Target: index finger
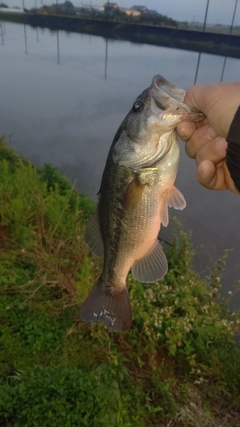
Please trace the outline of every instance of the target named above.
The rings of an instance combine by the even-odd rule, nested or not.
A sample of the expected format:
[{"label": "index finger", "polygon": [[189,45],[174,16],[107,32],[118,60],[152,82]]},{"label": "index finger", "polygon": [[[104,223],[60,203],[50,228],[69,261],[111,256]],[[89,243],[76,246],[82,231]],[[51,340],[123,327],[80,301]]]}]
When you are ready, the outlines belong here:
[{"label": "index finger", "polygon": [[196,108],[202,112],[203,113],[207,115],[207,111],[206,96],[209,90],[210,86],[211,85],[195,85],[188,89],[187,91],[184,100],[185,103]]}]

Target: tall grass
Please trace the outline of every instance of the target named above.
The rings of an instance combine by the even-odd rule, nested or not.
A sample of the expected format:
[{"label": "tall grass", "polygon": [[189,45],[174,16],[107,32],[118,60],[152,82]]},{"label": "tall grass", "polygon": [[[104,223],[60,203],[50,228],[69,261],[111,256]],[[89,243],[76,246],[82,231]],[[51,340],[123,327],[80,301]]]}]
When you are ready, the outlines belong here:
[{"label": "tall grass", "polygon": [[220,273],[225,263],[225,254],[216,267],[210,279],[203,280],[191,270],[191,262],[193,251],[188,237],[177,224],[175,242],[168,250],[169,272],[162,282],[149,285],[138,283],[130,274],[128,279],[133,315],[133,328],[123,334],[110,333],[101,325],[85,325],[78,320],[79,307],[98,275],[101,261],[91,254],[83,239],[83,233],[86,222],[94,210],[94,203],[74,189],[50,164],[40,170],[18,157],[1,140],[0,147],[0,388],[0,425],[4,427],[96,426],[123,427],[164,426],[169,427],[240,426],[240,351],[236,341],[240,320],[238,314],[230,312],[219,294],[221,284]]}]

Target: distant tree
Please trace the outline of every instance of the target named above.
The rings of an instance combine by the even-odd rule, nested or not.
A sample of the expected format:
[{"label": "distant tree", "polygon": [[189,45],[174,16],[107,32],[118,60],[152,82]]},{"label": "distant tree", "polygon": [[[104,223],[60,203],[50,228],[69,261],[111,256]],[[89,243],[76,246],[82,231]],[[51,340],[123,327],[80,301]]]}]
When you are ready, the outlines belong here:
[{"label": "distant tree", "polygon": [[7,7],[9,6],[4,3],[0,3],[0,8],[9,8]]},{"label": "distant tree", "polygon": [[182,21],[184,22],[178,22],[178,28],[183,29],[189,29],[189,25],[187,21]]},{"label": "distant tree", "polygon": [[122,11],[119,9],[115,9],[112,11],[112,15],[116,21],[126,21],[126,17],[127,17],[126,13]]},{"label": "distant tree", "polygon": [[164,15],[158,14],[144,13],[140,15],[140,22],[145,23],[156,25],[162,25],[174,27],[178,27],[178,25],[177,21],[173,20],[174,19],[168,17]]},{"label": "distant tree", "polygon": [[64,7],[70,10],[74,10],[74,7],[71,1],[67,0],[63,3],[63,5]]},{"label": "distant tree", "polygon": [[128,18],[129,18],[126,13],[118,8],[119,9],[115,8],[117,9],[113,9],[110,11],[99,13],[95,14],[97,13],[92,12],[92,17],[94,14],[94,17],[103,20],[114,20],[120,22],[125,22],[129,20]]},{"label": "distant tree", "polygon": [[68,15],[75,15],[76,13],[75,9],[71,1],[67,0],[63,3],[53,4],[51,9],[56,11],[53,13]]}]

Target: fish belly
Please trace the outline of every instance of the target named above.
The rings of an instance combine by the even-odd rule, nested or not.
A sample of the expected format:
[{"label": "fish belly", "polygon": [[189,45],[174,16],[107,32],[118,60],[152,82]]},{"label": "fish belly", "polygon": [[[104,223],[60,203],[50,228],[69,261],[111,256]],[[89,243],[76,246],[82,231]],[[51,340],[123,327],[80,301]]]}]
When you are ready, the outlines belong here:
[{"label": "fish belly", "polygon": [[[130,269],[141,260],[146,258],[153,251],[155,247],[159,248],[159,255],[161,259],[161,263],[165,257],[160,244],[157,238],[160,230],[161,220],[162,191],[158,190],[158,192],[154,194],[147,189],[136,211],[130,212],[123,218],[122,233],[119,243],[119,248],[118,255],[115,266],[115,280],[119,283],[126,283],[126,278]],[[145,265],[144,269],[150,270],[151,266]],[[148,260],[149,265],[153,261],[150,256]],[[165,273],[167,262],[164,261],[164,271]],[[159,272],[159,276],[163,277],[163,274]],[[142,278],[138,277],[138,281]]]}]

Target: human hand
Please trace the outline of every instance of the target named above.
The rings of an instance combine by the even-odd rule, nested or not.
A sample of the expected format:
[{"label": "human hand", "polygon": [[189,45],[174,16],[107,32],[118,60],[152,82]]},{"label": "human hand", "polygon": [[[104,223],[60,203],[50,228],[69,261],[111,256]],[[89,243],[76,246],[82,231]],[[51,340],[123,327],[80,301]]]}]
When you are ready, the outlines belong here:
[{"label": "human hand", "polygon": [[177,129],[180,136],[186,143],[186,152],[190,158],[195,158],[198,166],[196,176],[199,182],[205,187],[209,189],[224,190],[229,189],[234,192],[239,194],[230,176],[226,163],[226,153],[227,143],[226,138],[228,134],[230,126],[240,102],[240,82],[234,83],[220,83],[213,85],[197,85],[190,88],[187,92],[185,96],[184,102],[198,109],[205,114],[206,118],[202,121],[197,123],[183,122],[178,125]]}]

